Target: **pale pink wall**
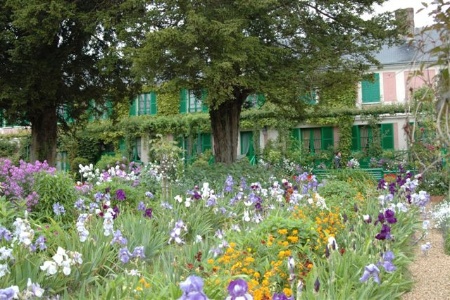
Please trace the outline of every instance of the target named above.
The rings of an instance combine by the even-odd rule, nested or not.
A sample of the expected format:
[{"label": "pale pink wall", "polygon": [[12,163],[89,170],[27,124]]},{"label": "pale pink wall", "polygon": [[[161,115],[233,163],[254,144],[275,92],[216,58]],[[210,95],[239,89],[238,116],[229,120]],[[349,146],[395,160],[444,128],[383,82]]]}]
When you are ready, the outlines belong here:
[{"label": "pale pink wall", "polygon": [[383,98],[385,102],[390,102],[399,100],[397,99],[396,78],[396,73],[394,72],[384,72],[383,75]]},{"label": "pale pink wall", "polygon": [[422,75],[411,76],[415,73],[409,71],[405,71],[405,75],[404,73],[405,79],[406,99],[410,99],[411,95],[411,88],[413,91],[419,88],[424,86],[424,85],[432,83],[433,79],[435,75],[435,70],[424,70]]}]

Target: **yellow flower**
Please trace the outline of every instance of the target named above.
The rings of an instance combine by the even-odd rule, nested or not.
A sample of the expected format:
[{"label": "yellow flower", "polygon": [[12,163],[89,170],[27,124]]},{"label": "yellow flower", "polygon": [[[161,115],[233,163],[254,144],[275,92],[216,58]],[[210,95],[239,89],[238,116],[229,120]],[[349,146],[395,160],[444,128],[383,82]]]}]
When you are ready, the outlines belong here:
[{"label": "yellow flower", "polygon": [[292,243],[297,243],[298,241],[298,236],[288,236],[287,239]]},{"label": "yellow flower", "polygon": [[278,232],[280,235],[286,235],[288,233],[287,229],[279,229]]},{"label": "yellow flower", "polygon": [[212,259],[208,259],[207,262],[209,264],[214,264],[214,260]]},{"label": "yellow flower", "polygon": [[284,287],[283,292],[287,297],[290,297],[292,294],[292,290],[289,288],[285,288]]},{"label": "yellow flower", "polygon": [[292,232],[292,235],[297,235],[298,234],[298,230],[296,229],[295,228]]}]

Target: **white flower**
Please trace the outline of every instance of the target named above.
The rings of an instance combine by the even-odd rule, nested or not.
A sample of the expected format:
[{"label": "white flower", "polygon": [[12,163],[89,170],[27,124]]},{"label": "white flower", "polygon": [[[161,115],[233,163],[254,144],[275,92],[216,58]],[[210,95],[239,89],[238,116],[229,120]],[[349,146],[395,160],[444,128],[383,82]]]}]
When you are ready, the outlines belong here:
[{"label": "white flower", "polygon": [[53,261],[45,261],[43,265],[39,267],[41,268],[40,269],[47,272],[47,275],[53,275],[57,273],[57,264]]},{"label": "white flower", "polygon": [[190,198],[186,198],[185,205],[186,207],[190,207],[191,205],[191,199]]},{"label": "white flower", "polygon": [[245,222],[249,222],[250,220],[249,212],[246,210],[245,209],[243,219]]},{"label": "white flower", "polygon": [[201,235],[196,235],[195,242],[193,243],[199,243],[203,241],[203,239]]},{"label": "white flower", "polygon": [[338,250],[338,246],[336,241],[334,237],[332,236],[331,235],[328,239],[328,249],[331,250]]},{"label": "white flower", "polygon": [[125,271],[127,275],[134,276],[140,276],[140,272],[137,270],[135,269],[131,269],[133,270],[127,270]]},{"label": "white flower", "polygon": [[179,195],[175,196],[174,199],[180,203],[184,202],[183,201],[182,197]]},{"label": "white flower", "polygon": [[0,264],[0,278],[4,276],[9,273],[10,273],[8,269],[8,265],[6,264]]},{"label": "white flower", "polygon": [[71,254],[70,255],[74,264],[76,264],[81,265],[83,262],[82,258],[82,254],[78,252],[74,251],[69,253]]},{"label": "white flower", "polygon": [[61,265],[63,268],[63,272],[66,276],[70,275],[71,271],[71,259],[69,259],[64,261],[63,261]]},{"label": "white flower", "polygon": [[14,259],[13,255],[12,254],[13,249],[8,249],[5,247],[1,247],[0,250],[0,261],[4,260],[8,259],[6,258]]},{"label": "white flower", "polygon": [[68,259],[68,255],[67,255],[65,250],[61,247],[58,247],[57,252],[53,257],[52,257],[55,262],[60,266],[62,265],[63,261]]},{"label": "white flower", "polygon": [[34,296],[40,298],[43,296],[45,290],[41,288],[39,284],[35,283],[37,284],[32,283],[31,279],[29,278],[28,277],[27,286],[27,294],[31,294],[29,296],[30,298]]}]

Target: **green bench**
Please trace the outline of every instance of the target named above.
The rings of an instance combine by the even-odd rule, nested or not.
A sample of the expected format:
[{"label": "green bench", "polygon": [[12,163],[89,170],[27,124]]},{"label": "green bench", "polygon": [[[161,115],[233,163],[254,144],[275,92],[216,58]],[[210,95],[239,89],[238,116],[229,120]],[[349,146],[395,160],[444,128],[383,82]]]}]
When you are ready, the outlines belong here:
[{"label": "green bench", "polygon": [[[339,169],[315,169],[311,171],[313,172],[312,173],[317,176],[315,177],[320,180],[331,176],[335,173],[339,172]],[[357,170],[361,170],[371,175],[377,181],[384,178],[384,170],[381,168],[361,168]]]}]

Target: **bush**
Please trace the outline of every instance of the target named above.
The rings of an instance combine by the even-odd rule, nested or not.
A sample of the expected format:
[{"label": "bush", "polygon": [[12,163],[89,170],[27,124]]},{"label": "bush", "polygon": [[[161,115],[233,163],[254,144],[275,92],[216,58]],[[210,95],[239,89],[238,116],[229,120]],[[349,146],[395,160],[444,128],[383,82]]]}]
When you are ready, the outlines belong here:
[{"label": "bush", "polygon": [[80,179],[79,168],[79,166],[80,164],[84,166],[89,164],[89,160],[85,158],[80,157],[76,157],[71,161],[70,168],[70,172],[74,179],[75,177],[76,181],[78,179]]},{"label": "bush", "polygon": [[[128,165],[128,160],[120,154],[117,154],[113,156],[109,155],[102,155],[99,161],[96,163],[95,168],[97,168],[101,171],[105,171],[119,164],[123,164]],[[127,168],[122,168],[125,169]]]},{"label": "bush", "polygon": [[62,205],[67,209],[72,207],[77,198],[77,194],[72,180],[68,174],[64,172],[59,172],[52,174],[42,172],[35,175],[35,182],[33,188],[35,192],[39,195],[39,200],[37,205],[33,206],[32,211],[43,216],[54,216],[53,206],[56,202]]}]

